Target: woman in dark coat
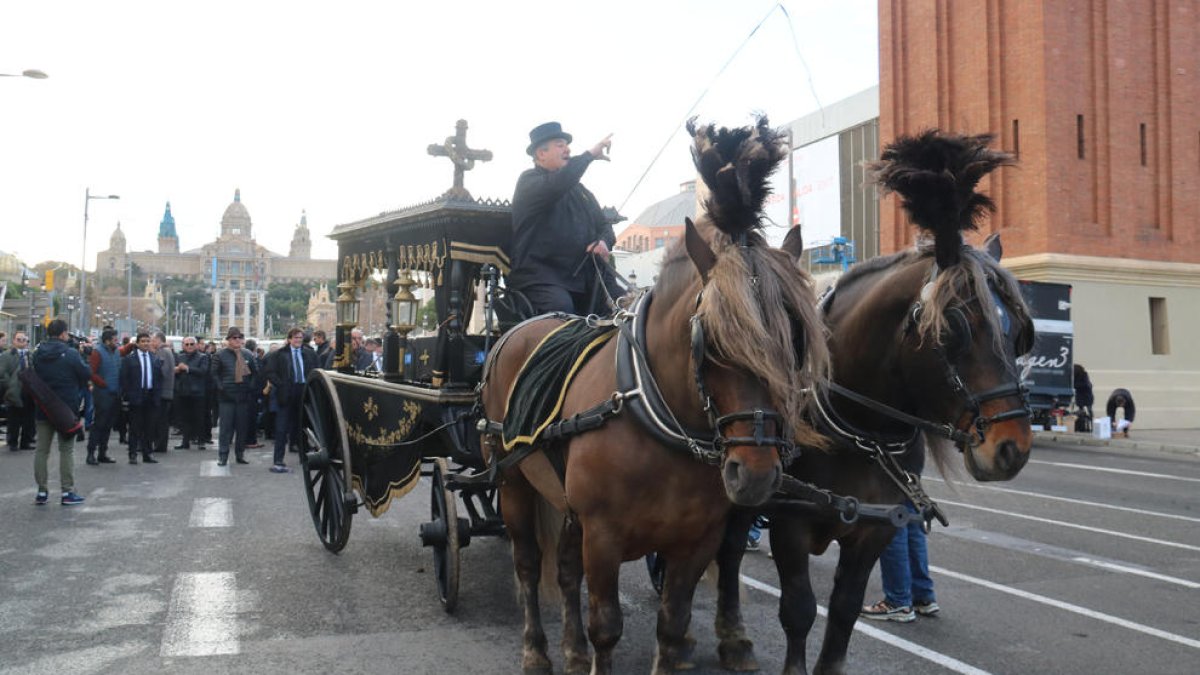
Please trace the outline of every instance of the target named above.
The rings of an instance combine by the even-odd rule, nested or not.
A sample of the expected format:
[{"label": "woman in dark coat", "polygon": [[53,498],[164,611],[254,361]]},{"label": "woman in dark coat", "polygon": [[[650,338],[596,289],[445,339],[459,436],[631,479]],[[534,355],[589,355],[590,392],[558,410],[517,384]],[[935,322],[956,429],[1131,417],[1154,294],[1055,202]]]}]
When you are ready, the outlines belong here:
[{"label": "woman in dark coat", "polygon": [[1093,388],[1088,373],[1082,365],[1074,363],[1073,374],[1073,384],[1075,392],[1075,404],[1078,410],[1078,415],[1076,426],[1076,432],[1090,432],[1092,428],[1094,397]]}]

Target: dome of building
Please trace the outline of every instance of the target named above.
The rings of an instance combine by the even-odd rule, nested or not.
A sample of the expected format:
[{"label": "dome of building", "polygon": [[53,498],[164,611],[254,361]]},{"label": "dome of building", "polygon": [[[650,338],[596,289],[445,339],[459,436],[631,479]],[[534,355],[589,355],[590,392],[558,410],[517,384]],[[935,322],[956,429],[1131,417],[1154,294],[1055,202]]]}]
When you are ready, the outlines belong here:
[{"label": "dome of building", "polygon": [[124,252],[126,249],[126,239],[121,227],[119,220],[116,227],[116,228],[110,238],[110,243],[109,250],[114,251],[119,251]]},{"label": "dome of building", "polygon": [[222,234],[249,237],[251,233],[251,219],[248,211],[241,201],[240,189],[236,189],[234,199],[225,210],[221,220]]},{"label": "dome of building", "polygon": [[659,201],[643,210],[631,223],[651,227],[657,227],[683,225],[685,217],[696,218],[696,204],[695,181],[690,181],[681,185],[680,193]]}]

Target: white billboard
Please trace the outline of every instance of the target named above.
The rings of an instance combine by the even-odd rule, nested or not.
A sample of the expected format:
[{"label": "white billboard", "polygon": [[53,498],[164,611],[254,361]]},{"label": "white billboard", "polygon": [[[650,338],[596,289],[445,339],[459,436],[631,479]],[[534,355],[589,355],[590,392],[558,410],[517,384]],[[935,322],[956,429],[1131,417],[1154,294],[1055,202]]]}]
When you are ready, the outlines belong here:
[{"label": "white billboard", "polygon": [[792,163],[795,188],[795,208],[794,219],[801,225],[805,249],[826,244],[841,233],[839,141],[836,135],[817,142],[792,150]]},{"label": "white billboard", "polygon": [[839,143],[836,135],[812,144],[794,149],[791,154],[795,209],[788,213],[791,203],[788,197],[788,172],[786,164],[781,165],[772,178],[772,193],[767,199],[764,209],[766,217],[765,230],[769,243],[778,246],[792,225],[801,224],[805,249],[826,244],[841,233]]}]

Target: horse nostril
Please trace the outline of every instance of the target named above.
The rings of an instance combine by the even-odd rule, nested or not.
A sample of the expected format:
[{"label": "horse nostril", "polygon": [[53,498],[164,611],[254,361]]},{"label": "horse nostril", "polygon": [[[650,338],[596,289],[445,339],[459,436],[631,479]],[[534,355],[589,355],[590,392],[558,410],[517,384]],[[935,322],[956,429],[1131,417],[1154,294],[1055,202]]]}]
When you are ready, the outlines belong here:
[{"label": "horse nostril", "polygon": [[998,446],[996,452],[996,466],[1002,470],[1008,471],[1018,468],[1024,463],[1021,457],[1019,449],[1015,441],[1011,440],[1004,440]]}]

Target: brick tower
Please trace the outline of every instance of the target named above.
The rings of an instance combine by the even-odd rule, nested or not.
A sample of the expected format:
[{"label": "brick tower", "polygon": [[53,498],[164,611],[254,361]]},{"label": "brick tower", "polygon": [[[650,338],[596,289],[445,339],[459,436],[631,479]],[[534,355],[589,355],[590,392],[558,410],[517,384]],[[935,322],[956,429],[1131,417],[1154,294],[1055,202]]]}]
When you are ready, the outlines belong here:
[{"label": "brick tower", "polygon": [[[1190,348],[1200,337],[1200,185],[1200,7],[1192,0],[1058,0],[1049,3],[1038,0],[880,0],[880,142],[931,127],[970,133],[995,132],[998,146],[1018,155],[1018,167],[999,170],[980,186],[994,197],[999,209],[979,234],[1001,232],[1007,266],[1021,278],[1071,283],[1076,360],[1092,371],[1099,409],[1114,386],[1126,386],[1138,396],[1138,423],[1176,427],[1200,416],[1200,350]],[[893,198],[881,204],[880,247],[885,252],[907,248],[914,234]]]}]

